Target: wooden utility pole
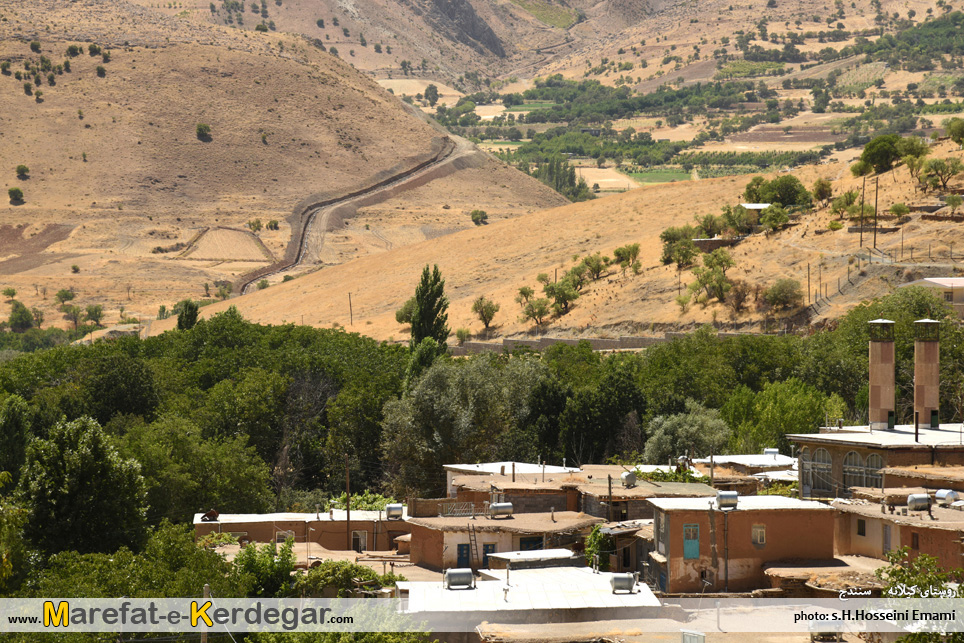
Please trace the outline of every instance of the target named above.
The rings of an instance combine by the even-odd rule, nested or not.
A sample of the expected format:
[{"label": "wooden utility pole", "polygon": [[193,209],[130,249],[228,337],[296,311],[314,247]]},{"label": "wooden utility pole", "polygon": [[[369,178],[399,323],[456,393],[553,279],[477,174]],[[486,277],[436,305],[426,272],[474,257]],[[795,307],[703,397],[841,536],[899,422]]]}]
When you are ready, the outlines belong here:
[{"label": "wooden utility pole", "polygon": [[613,519],[613,503],[612,480],[612,476],[608,474],[608,522],[612,523]]},{"label": "wooden utility pole", "polygon": [[349,291],[348,296],[349,305],[350,317],[350,325],[353,325],[353,314],[351,298],[351,294]]},{"label": "wooden utility pole", "polygon": [[811,302],[811,292],[812,294],[811,285],[810,264],[808,261],[807,271],[808,293],[808,304],[812,303]]},{"label": "wooden utility pole", "polygon": [[[203,596],[206,602],[210,597],[210,585],[206,582],[203,587]],[[201,643],[208,643],[208,634],[206,629],[203,629],[201,635]]]},{"label": "wooden utility pole", "polygon": [[345,462],[346,478],[345,482],[346,496],[346,551],[350,551],[352,548],[352,539],[350,519],[350,482],[349,461],[349,457],[347,453],[344,454]]},{"label": "wooden utility pole", "polygon": [[878,214],[877,210],[878,204],[879,182],[879,177],[876,177],[875,182],[875,204],[874,227],[873,246],[876,250],[877,231],[878,219]]},{"label": "wooden utility pole", "polygon": [[860,240],[859,244],[861,248],[863,244],[863,232],[864,210],[865,192],[866,176],[864,176],[863,181],[861,193],[860,218],[859,222],[860,230]]}]

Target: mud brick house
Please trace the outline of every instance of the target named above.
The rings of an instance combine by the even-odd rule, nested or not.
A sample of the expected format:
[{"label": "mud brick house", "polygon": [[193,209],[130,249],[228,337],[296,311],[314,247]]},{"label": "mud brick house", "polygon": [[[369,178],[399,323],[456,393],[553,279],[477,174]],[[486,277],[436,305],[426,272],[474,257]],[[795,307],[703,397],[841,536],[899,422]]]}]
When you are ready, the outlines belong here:
[{"label": "mud brick house", "polygon": [[651,572],[658,589],[670,593],[747,591],[767,586],[763,565],[777,560],[796,559],[828,560],[834,556],[834,509],[824,503],[777,496],[734,497],[735,502],[727,502],[722,497],[717,499],[697,498],[656,498],[649,501],[655,508],[654,532],[655,550],[650,553]]}]

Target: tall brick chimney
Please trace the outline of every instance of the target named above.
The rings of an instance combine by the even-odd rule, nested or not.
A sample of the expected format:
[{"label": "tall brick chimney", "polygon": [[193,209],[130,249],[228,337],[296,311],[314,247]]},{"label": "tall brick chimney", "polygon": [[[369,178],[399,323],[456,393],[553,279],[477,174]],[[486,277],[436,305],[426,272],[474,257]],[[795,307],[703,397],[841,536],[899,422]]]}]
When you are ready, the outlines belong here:
[{"label": "tall brick chimney", "polygon": [[893,429],[895,416],[895,361],[894,322],[886,319],[878,319],[870,322],[869,363],[869,423],[871,431]]},{"label": "tall brick chimney", "polygon": [[915,322],[915,360],[914,383],[914,408],[916,421],[921,428],[939,427],[939,407],[940,403],[939,386],[939,338],[940,322],[930,319],[923,319]]}]

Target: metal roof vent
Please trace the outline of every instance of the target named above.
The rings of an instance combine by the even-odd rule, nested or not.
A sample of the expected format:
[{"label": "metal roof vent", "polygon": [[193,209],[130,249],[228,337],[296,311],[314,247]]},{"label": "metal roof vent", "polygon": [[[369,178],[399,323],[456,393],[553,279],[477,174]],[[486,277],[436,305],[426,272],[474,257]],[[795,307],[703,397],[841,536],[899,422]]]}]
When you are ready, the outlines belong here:
[{"label": "metal roof vent", "polygon": [[402,504],[397,503],[395,504],[387,504],[385,508],[386,518],[390,520],[398,520],[402,519],[404,509]]},{"label": "metal roof vent", "polygon": [[720,509],[736,509],[738,502],[738,493],[735,491],[717,491],[717,507]]},{"label": "metal roof vent", "polygon": [[929,499],[928,494],[924,493],[925,494],[911,494],[907,496],[907,507],[909,511],[918,511],[927,510],[929,507]]},{"label": "metal roof vent", "polygon": [[949,506],[958,501],[960,497],[956,491],[947,489],[941,489],[936,492],[935,497],[938,504],[945,506]]},{"label": "metal roof vent", "polygon": [[637,477],[635,473],[631,471],[627,471],[622,473],[620,477],[623,487],[630,488],[635,487],[637,482]]},{"label": "metal roof vent", "polygon": [[475,578],[472,570],[467,568],[446,569],[443,576],[443,587],[450,590],[458,588],[471,589],[475,588]]},{"label": "metal roof vent", "polygon": [[635,587],[638,581],[638,573],[612,573],[610,581],[613,595],[618,591],[626,591],[630,593],[635,593]]},{"label": "metal roof vent", "polygon": [[768,455],[776,457],[779,453],[779,449],[777,448],[766,448],[762,451],[764,455]]},{"label": "metal roof vent", "polygon": [[502,502],[500,503],[491,503],[489,506],[489,517],[494,518],[499,516],[506,517],[512,516],[513,512],[513,504],[510,502]]}]

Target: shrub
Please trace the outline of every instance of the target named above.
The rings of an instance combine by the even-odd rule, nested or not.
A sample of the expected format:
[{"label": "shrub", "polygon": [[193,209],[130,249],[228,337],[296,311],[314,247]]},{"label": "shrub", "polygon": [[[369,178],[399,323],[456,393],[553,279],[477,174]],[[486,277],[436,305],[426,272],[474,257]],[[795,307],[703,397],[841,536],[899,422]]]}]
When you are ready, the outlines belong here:
[{"label": "shrub", "polygon": [[71,272],[75,274],[80,272],[80,268],[77,264],[73,264],[71,267]]},{"label": "shrub", "polygon": [[102,51],[101,47],[93,43],[88,46],[88,51],[90,56],[94,56],[101,55]]},{"label": "shrub", "polygon": [[201,123],[196,124],[196,135],[199,140],[205,141],[211,139],[211,127],[207,124]]},{"label": "shrub", "polygon": [[106,76],[106,68],[101,65],[100,65],[96,67],[96,70],[97,76],[102,78]]},{"label": "shrub", "polygon": [[788,278],[778,280],[778,281],[766,291],[765,296],[766,302],[775,309],[790,309],[799,306],[803,300],[803,293],[799,282]]},{"label": "shrub", "polygon": [[43,92],[39,90],[35,92],[35,100],[38,104],[39,103],[43,102],[42,95],[43,97]]},{"label": "shrub", "polygon": [[19,164],[16,168],[16,173],[19,178],[27,178],[29,175],[29,168],[24,164]]},{"label": "shrub", "polygon": [[828,223],[828,229],[831,231],[838,231],[843,228],[843,224],[839,221],[835,220]]},{"label": "shrub", "polygon": [[9,299],[13,299],[16,295],[17,292],[15,288],[9,287],[3,289],[2,293],[5,298]]},{"label": "shrub", "polygon": [[279,224],[278,220],[271,220],[266,224],[266,228],[269,230],[279,230]]},{"label": "shrub", "polygon": [[107,63],[111,62],[111,52],[109,51],[104,51],[102,55],[102,62]]},{"label": "shrub", "polygon": [[296,278],[292,275],[284,275],[282,282],[288,282],[295,279]]},{"label": "shrub", "polygon": [[316,24],[319,28],[324,29],[325,27],[325,23],[324,19],[317,19]]},{"label": "shrub", "polygon": [[30,50],[36,53],[40,53],[41,51],[41,43],[38,41],[34,41],[30,42]]},{"label": "shrub", "polygon": [[29,96],[32,95],[32,91],[33,87],[31,83],[26,81],[23,85],[24,93]]},{"label": "shrub", "polygon": [[257,25],[256,24],[255,31],[258,32],[267,32],[268,28],[265,24],[261,23]]},{"label": "shrub", "polygon": [[66,52],[67,57],[75,57],[81,53],[82,51],[81,47],[74,45],[68,45]]},{"label": "shrub", "polygon": [[5,75],[9,75],[10,63],[9,61],[4,61],[0,62],[0,72],[1,72]]},{"label": "shrub", "polygon": [[8,188],[8,194],[9,198],[12,203],[23,202],[24,198],[23,192],[20,188],[16,187]]},{"label": "shrub", "polygon": [[473,223],[478,226],[482,225],[487,223],[487,213],[482,210],[477,209],[470,212],[470,216]]},{"label": "shrub", "polygon": [[260,219],[253,219],[248,222],[247,225],[251,230],[253,232],[258,233],[262,228],[262,223]]},{"label": "shrub", "polygon": [[258,290],[262,290],[268,288],[270,284],[269,283],[267,279],[261,279],[261,280],[257,282],[257,286]]},{"label": "shrub", "polygon": [[458,345],[462,345],[471,338],[471,330],[464,328],[460,328],[456,330],[456,336],[458,341]]}]

